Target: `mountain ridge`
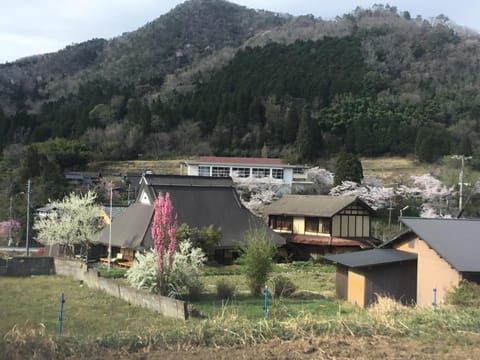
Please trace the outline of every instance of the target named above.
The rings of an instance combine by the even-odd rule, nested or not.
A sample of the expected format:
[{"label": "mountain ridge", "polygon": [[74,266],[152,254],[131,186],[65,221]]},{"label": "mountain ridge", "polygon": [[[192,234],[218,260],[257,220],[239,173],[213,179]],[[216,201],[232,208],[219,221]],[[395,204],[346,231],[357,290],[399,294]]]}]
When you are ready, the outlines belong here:
[{"label": "mountain ridge", "polygon": [[[153,158],[174,153],[209,153],[258,156],[263,150],[273,156],[312,160],[317,156],[334,153],[344,146],[363,155],[419,153],[428,148],[437,149],[433,159],[448,151],[456,151],[461,139],[466,137],[469,143],[461,145],[472,150],[480,141],[480,136],[475,121],[479,112],[474,90],[479,88],[480,35],[458,30],[443,16],[428,21],[386,5],[376,5],[369,9],[358,8],[350,13],[328,21],[308,15],[296,16],[253,10],[221,0],[189,0],[136,30],[108,40],[96,39],[68,47],[58,52],[29,58],[0,66],[0,111],[1,144],[41,142],[56,137],[79,139],[98,156],[109,158],[127,158],[141,152]],[[302,121],[314,130],[302,134],[315,134],[317,141],[306,141],[312,149],[306,154],[299,154],[303,139],[299,136]],[[419,134],[429,139],[436,137],[446,138],[445,143],[423,145]],[[186,136],[193,138],[189,146],[180,140]],[[131,142],[122,148],[121,138],[130,138]],[[380,138],[375,144],[369,139]]]}]

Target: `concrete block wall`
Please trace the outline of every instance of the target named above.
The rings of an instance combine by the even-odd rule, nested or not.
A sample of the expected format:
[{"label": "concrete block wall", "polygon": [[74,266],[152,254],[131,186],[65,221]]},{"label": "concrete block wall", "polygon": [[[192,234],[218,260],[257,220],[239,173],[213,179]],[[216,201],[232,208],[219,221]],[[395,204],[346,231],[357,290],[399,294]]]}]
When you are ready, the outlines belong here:
[{"label": "concrete block wall", "polygon": [[55,273],[54,267],[54,263],[53,258],[49,257],[13,257],[15,258],[2,259],[0,262],[0,275],[9,276],[21,276],[44,275],[49,275]]},{"label": "concrete block wall", "polygon": [[55,258],[55,269],[57,274],[72,277],[83,282],[89,287],[102,290],[108,294],[119,298],[133,305],[144,307],[157,312],[165,316],[183,319],[188,319],[187,303],[182,301],[154,294],[144,290],[134,289],[125,285],[120,284],[116,282],[99,276],[97,270],[87,269],[85,264],[77,261],[60,259]]}]

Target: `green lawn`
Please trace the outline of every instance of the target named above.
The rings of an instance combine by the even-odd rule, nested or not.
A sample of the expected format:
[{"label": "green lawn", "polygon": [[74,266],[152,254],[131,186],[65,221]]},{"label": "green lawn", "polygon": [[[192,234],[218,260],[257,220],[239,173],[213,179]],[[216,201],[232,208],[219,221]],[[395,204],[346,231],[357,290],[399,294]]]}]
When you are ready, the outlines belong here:
[{"label": "green lawn", "polygon": [[15,325],[23,329],[35,328],[43,324],[48,334],[57,334],[58,324],[60,293],[64,293],[65,298],[63,324],[63,332],[65,336],[100,336],[114,333],[129,332],[134,334],[145,329],[164,329],[179,321],[160,316],[156,313],[145,309],[131,306],[125,302],[102,292],[90,289],[79,282],[66,277],[56,276],[33,276],[24,278],[0,277],[0,305],[2,312],[0,323],[0,337],[10,330]]},{"label": "green lawn", "polygon": [[[132,306],[101,291],[93,290],[70,278],[57,276],[37,276],[21,278],[0,277],[0,306],[2,310],[0,322],[0,351],[9,351],[13,355],[17,348],[27,349],[44,346],[51,353],[55,352],[61,356],[76,353],[93,356],[101,348],[130,350],[165,344],[203,345],[246,344],[272,338],[291,339],[313,336],[336,335],[410,337],[417,339],[426,339],[442,344],[447,340],[453,343],[462,343],[464,332],[476,337],[480,332],[480,309],[476,307],[439,307],[436,312],[429,308],[411,308],[381,307],[373,313],[334,299],[334,267],[310,263],[276,265],[274,275],[280,274],[290,278],[298,287],[297,296],[270,300],[268,322],[263,321],[263,298],[249,295],[244,277],[240,275],[238,266],[224,267],[207,267],[201,279],[206,288],[200,300],[192,303],[204,317],[185,321],[163,317],[152,311]],[[215,284],[221,277],[230,279],[238,285],[238,295],[232,300],[227,302],[217,299]],[[57,338],[59,298],[62,291],[65,295],[63,338]],[[48,337],[31,330],[44,328]],[[28,358],[33,356],[29,353],[22,358]],[[124,281],[124,279],[112,279],[112,281]],[[464,346],[476,346],[475,342]],[[11,331],[14,327],[20,331]]]},{"label": "green lawn", "polygon": [[[272,276],[282,275],[290,279],[297,287],[297,296],[275,299],[270,294],[269,305],[269,316],[278,318],[295,317],[301,314],[311,314],[316,316],[328,318],[337,315],[338,305],[334,298],[335,297],[334,266],[314,264],[310,262],[299,262],[290,264],[276,264]],[[201,279],[204,285],[204,293],[199,301],[193,302],[194,306],[203,314],[211,317],[227,313],[253,320],[263,318],[263,296],[254,297],[250,295],[246,281],[238,265],[218,267],[206,267]],[[232,300],[224,301],[216,297],[216,283],[223,278],[227,278],[237,286],[237,294]]]}]

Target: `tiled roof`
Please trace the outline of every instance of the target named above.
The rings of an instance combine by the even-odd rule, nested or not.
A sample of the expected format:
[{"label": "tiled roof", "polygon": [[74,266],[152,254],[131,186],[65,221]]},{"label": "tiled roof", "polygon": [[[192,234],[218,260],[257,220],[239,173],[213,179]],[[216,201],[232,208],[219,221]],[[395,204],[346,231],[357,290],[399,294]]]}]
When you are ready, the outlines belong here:
[{"label": "tiled roof", "polygon": [[291,215],[308,216],[331,217],[349,205],[357,201],[363,205],[366,209],[371,210],[367,205],[360,201],[354,196],[336,196],[314,195],[286,195],[274,202],[265,208],[265,214],[272,215]]}]

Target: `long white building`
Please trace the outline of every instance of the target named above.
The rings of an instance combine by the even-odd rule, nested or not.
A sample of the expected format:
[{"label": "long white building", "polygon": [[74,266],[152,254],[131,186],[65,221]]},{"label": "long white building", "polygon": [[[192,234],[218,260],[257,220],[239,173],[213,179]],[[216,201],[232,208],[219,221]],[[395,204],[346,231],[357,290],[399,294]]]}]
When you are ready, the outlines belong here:
[{"label": "long white building", "polygon": [[202,156],[197,160],[185,160],[180,163],[181,171],[181,175],[220,177],[235,177],[246,178],[250,177],[259,178],[268,178],[280,180],[285,184],[290,185],[296,181],[305,181],[305,171],[308,167],[304,165],[293,165],[283,163],[281,159],[265,158],[251,158],[229,157]]}]

